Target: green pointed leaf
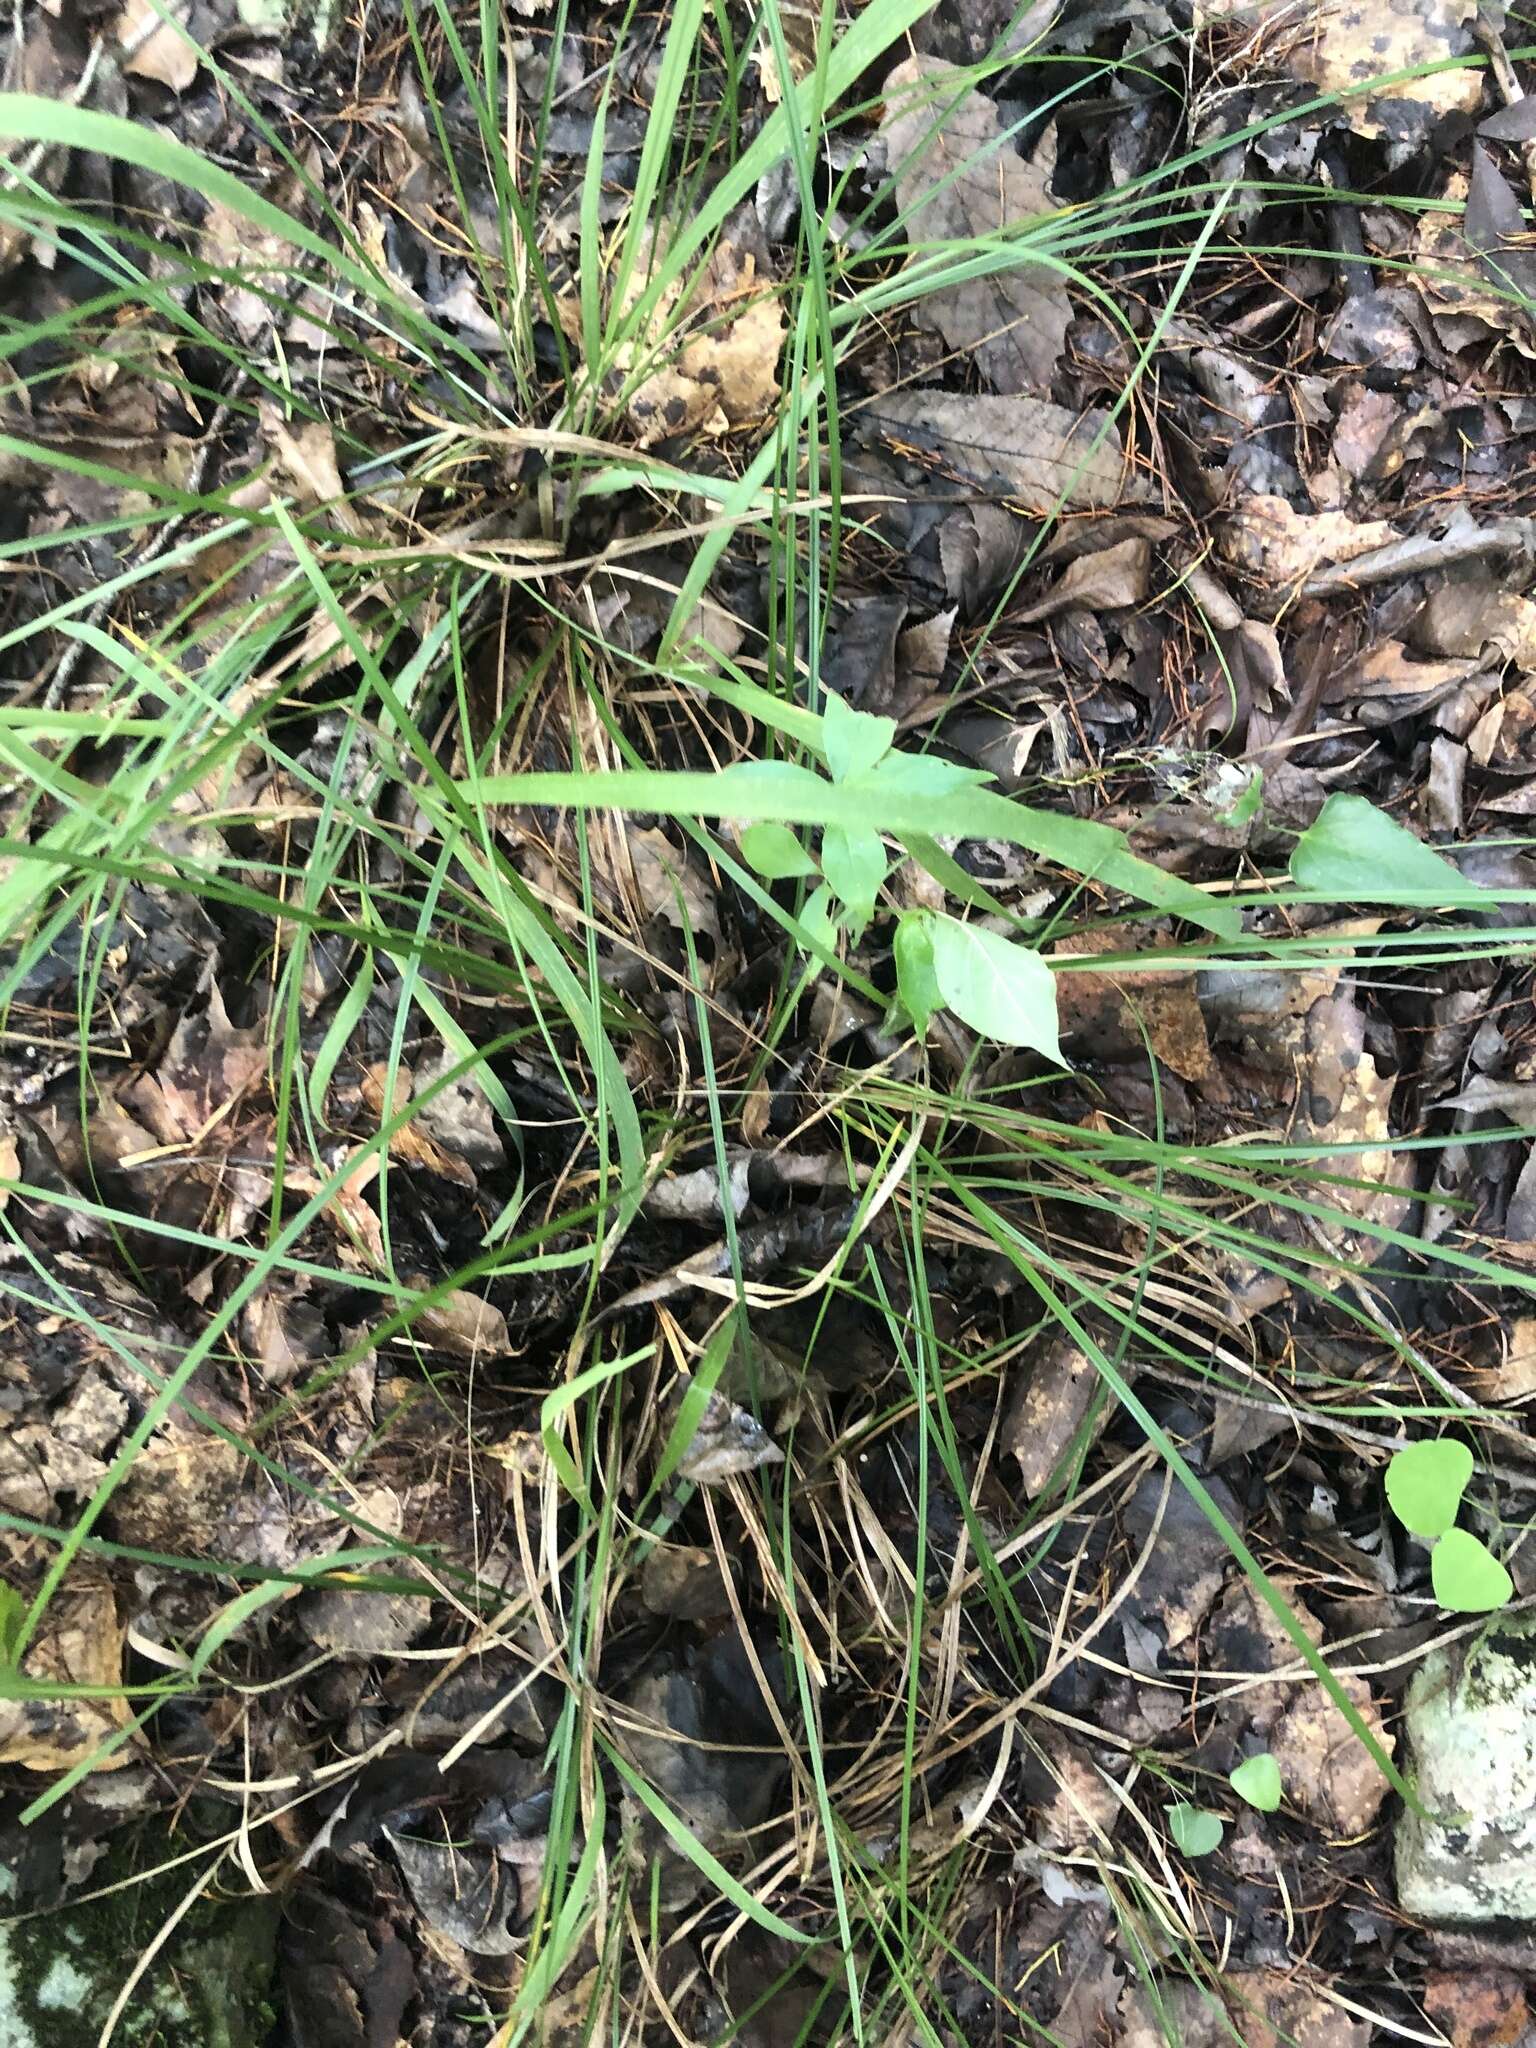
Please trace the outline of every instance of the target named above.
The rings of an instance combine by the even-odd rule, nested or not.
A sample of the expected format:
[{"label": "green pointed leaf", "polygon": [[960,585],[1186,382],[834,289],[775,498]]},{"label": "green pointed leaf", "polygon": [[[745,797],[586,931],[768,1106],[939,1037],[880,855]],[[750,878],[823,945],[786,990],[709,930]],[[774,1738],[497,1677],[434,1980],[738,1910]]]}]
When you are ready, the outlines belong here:
[{"label": "green pointed leaf", "polygon": [[1472,1451],[1458,1440],[1445,1438],[1415,1443],[1394,1454],[1387,1468],[1385,1484],[1388,1501],[1395,1515],[1412,1533],[1427,1538],[1440,1536],[1455,1523],[1461,1499],[1473,1471]]},{"label": "green pointed leaf", "polygon": [[1170,1833],[1177,1848],[1186,1856],[1196,1858],[1210,1854],[1219,1847],[1224,1835],[1224,1826],[1219,1816],[1185,1802],[1177,1802],[1166,1807]]},{"label": "green pointed leaf", "polygon": [[1283,1797],[1283,1784],[1278,1764],[1271,1754],[1264,1752],[1248,1758],[1230,1773],[1230,1783],[1241,1798],[1256,1810],[1267,1813],[1277,1810]]},{"label": "green pointed leaf", "polygon": [[0,1581],[0,1668],[15,1668],[15,1648],[21,1637],[28,1609],[28,1603],[14,1588]]},{"label": "green pointed leaf", "polygon": [[828,691],[823,715],[822,746],[834,781],[841,782],[868,772],[889,752],[896,733],[895,720],[857,711],[834,692]]},{"label": "green pointed leaf", "polygon": [[774,822],[765,822],[745,828],[740,834],[739,845],[743,857],[756,872],[773,882],[817,873],[816,861],[787,826]]},{"label": "green pointed leaf", "polygon": [[893,945],[899,998],[919,1037],[925,1039],[933,1013],[944,1003],[934,969],[934,954],[931,916],[921,912],[909,912],[899,919]]},{"label": "green pointed leaf", "polygon": [[871,774],[851,779],[878,796],[946,796],[965,788],[974,788],[992,780],[987,772],[963,766],[935,755],[922,755],[895,749],[885,755]]},{"label": "green pointed leaf", "polygon": [[835,894],[848,908],[858,926],[866,924],[873,915],[877,894],[888,870],[888,861],[880,835],[872,830],[828,826],[823,833],[821,852],[822,875]]},{"label": "green pointed leaf", "polygon": [[1509,1573],[1477,1537],[1466,1531],[1452,1528],[1436,1542],[1431,1557],[1432,1584],[1437,1602],[1450,1611],[1467,1613],[1489,1613],[1507,1604],[1515,1590]]},{"label": "green pointed leaf", "polygon": [[932,923],[933,966],[937,984],[946,1004],[970,1027],[1003,1044],[1030,1047],[1059,1062],[1056,988],[1050,969],[1038,953],[973,924],[940,915]]},{"label": "green pointed leaf", "polygon": [[1298,841],[1291,855],[1290,874],[1300,888],[1323,893],[1339,901],[1389,903],[1400,901],[1450,904],[1477,899],[1483,894],[1451,864],[1404,827],[1362,797],[1338,792],[1328,798],[1317,818]]}]

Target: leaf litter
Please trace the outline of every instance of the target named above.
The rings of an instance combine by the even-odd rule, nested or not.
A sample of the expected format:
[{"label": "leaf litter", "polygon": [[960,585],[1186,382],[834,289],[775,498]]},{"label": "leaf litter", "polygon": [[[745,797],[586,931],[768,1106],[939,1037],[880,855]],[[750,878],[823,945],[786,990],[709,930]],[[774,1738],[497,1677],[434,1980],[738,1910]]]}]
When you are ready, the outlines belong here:
[{"label": "leaf litter", "polygon": [[[109,160],[99,124],[13,145],[7,276],[3,1129],[0,1818],[21,1912],[72,1905],[120,1853],[134,1872],[191,1850],[221,1891],[281,1896],[272,2041],[467,2043],[532,2012],[542,2039],[832,2041],[923,2027],[945,2041],[1223,2039],[1361,2048],[1367,2029],[1499,2045],[1525,2032],[1529,1961],[1457,1951],[1392,1908],[1388,1753],[1413,1662],[1444,1629],[1428,1550],[1384,1517],[1386,1460],[1463,1416],[1487,1455],[1467,1511],[1486,1535],[1529,1519],[1536,1193],[1524,820],[1536,812],[1529,67],[1465,0],[1304,9],[934,6],[848,64],[828,121],[812,14],[786,9],[782,54],[733,10],[699,29],[685,69],[606,9],[520,7],[493,59],[463,10],[335,23],[198,3],[189,11],[21,9],[5,89],[131,125],[143,145]],[[1237,955],[1029,844],[873,834],[879,870],[818,829],[495,807],[450,846],[446,822],[473,770],[733,769],[832,695],[944,775],[978,768],[1059,824],[1110,824],[1169,873],[1243,905]],[[899,1009],[894,911],[928,933],[937,1014],[919,1033]],[[1454,944],[1447,911],[1379,902],[1387,881],[1487,885]],[[840,443],[773,437],[830,373]],[[460,62],[500,78],[511,197]],[[1232,1552],[1235,1534],[1336,1679],[1330,1694]],[[864,899],[842,932],[811,908],[824,871]],[[1230,1776],[1265,1756],[1283,1790],[1249,1806]],[[173,181],[173,142],[234,179]]]}]

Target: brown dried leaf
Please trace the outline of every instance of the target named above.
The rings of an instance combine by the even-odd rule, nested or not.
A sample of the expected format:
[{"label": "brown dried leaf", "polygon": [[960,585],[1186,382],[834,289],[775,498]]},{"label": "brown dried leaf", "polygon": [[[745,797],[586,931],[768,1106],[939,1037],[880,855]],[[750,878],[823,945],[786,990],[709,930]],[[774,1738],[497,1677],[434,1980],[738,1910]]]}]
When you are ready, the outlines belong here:
[{"label": "brown dried leaf", "polygon": [[[994,102],[972,87],[967,74],[932,56],[916,56],[895,67],[883,88],[887,110],[880,130],[895,181],[898,205],[907,216],[906,235],[913,244],[972,241],[1016,229],[1021,221],[1054,211],[1048,188],[1054,164],[1054,135],[1048,134],[1031,163],[1025,163],[1004,135],[1004,122]],[[1007,269],[944,288],[919,301],[912,317],[940,334],[947,347],[970,357],[996,392],[1048,391],[1062,348],[1071,310],[1060,274],[1045,264],[1021,261]]]},{"label": "brown dried leaf", "polygon": [[1021,1488],[1029,1501],[1038,1498],[1088,1414],[1100,1377],[1087,1355],[1065,1339],[1058,1339],[1034,1364],[1014,1397],[1004,1427],[1004,1444],[1019,1463]]},{"label": "brown dried leaf", "polygon": [[1077,1852],[1100,1848],[1112,1832],[1121,1811],[1120,1800],[1080,1744],[1053,1730],[1040,1736],[1049,1788],[1048,1796],[1033,1803],[1033,1836],[1039,1846],[1060,1852]]},{"label": "brown dried leaf", "polygon": [[688,1546],[659,1544],[649,1553],[641,1570],[640,1591],[645,1607],[652,1613],[678,1620],[701,1621],[714,1620],[731,1612],[730,1592],[721,1574],[720,1562],[713,1550]]},{"label": "brown dried leaf", "polygon": [[1536,1314],[1513,1317],[1498,1362],[1482,1368],[1479,1374],[1479,1397],[1490,1402],[1508,1403],[1525,1400],[1536,1393]]},{"label": "brown dried leaf", "polygon": [[[112,1591],[105,1583],[77,1575],[57,1594],[48,1609],[40,1633],[23,1659],[23,1672],[33,1679],[77,1686],[114,1686],[122,1683],[122,1632]],[[130,1711],[124,1698],[0,1701],[0,1763],[40,1773],[68,1770],[92,1755],[104,1740],[129,1723]],[[126,1745],[97,1761],[92,1768],[112,1771],[133,1760]]]},{"label": "brown dried leaf", "polygon": [[1388,521],[1359,522],[1340,512],[1297,513],[1283,497],[1261,494],[1248,498],[1218,529],[1218,548],[1224,559],[1272,591],[1300,582],[1322,563],[1342,563],[1398,539],[1397,531]]},{"label": "brown dried leaf", "polygon": [[[636,361],[645,362],[661,351],[666,359],[646,376],[627,405],[642,446],[697,429],[715,437],[766,418],[776,407],[780,393],[778,366],[785,328],[783,309],[773,279],[760,274],[760,250],[750,246],[752,223],[739,214],[722,234],[684,301],[680,286],[661,295],[648,340],[633,347]],[[653,263],[644,248],[628,295],[633,300],[644,291]]]},{"label": "brown dried leaf", "polygon": [[[1056,977],[1061,1038],[1076,1057],[1113,1064],[1145,1063],[1148,1045],[1155,1057],[1186,1081],[1202,1081],[1213,1071],[1210,1044],[1192,969],[1098,971],[1075,968]],[[1106,928],[1073,941],[1073,956],[1127,949],[1135,943],[1131,933]]]},{"label": "brown dried leaf", "polygon": [[[1270,1734],[1270,1747],[1290,1798],[1317,1826],[1348,1839],[1367,1831],[1390,1789],[1384,1776],[1334,1702],[1313,1681]],[[1390,1756],[1394,1744],[1364,1680],[1345,1675],[1339,1681],[1363,1722]]]},{"label": "brown dried leaf", "polygon": [[[1268,1604],[1243,1580],[1226,1596],[1213,1625],[1206,1658],[1208,1680],[1217,1687],[1233,1686],[1231,1709],[1267,1741],[1281,1771],[1287,1797],[1321,1828],[1346,1838],[1368,1829],[1391,1788],[1337,1706],[1312,1677],[1245,1686],[1241,1681],[1299,1665],[1301,1655]],[[1339,1681],[1362,1720],[1390,1756],[1394,1745],[1366,1683],[1346,1674]],[[1298,1596],[1295,1582],[1278,1577],[1273,1583],[1314,1643],[1322,1643],[1323,1629]]]},{"label": "brown dried leaf", "polygon": [[1305,7],[1303,28],[1290,49],[1287,62],[1294,78],[1323,95],[1340,93],[1349,125],[1363,135],[1392,134],[1392,115],[1377,112],[1385,104],[1408,101],[1438,116],[1476,112],[1482,101],[1482,74],[1479,66],[1434,71],[1372,92],[1360,90],[1371,81],[1477,52],[1471,26],[1477,14],[1476,0],[1333,0],[1333,4]]},{"label": "brown dried leaf", "polygon": [[[128,0],[119,15],[114,32],[119,44],[131,53],[121,65],[125,73],[157,81],[179,94],[187,90],[196,78],[199,60],[195,46],[164,21],[148,0]],[[179,18],[184,24],[191,7],[182,8]],[[174,6],[163,11],[176,13]]]},{"label": "brown dried leaf", "polygon": [[1222,1989],[1236,2035],[1248,2048],[1366,2048],[1371,2030],[1368,2022],[1352,2015],[1335,2000],[1325,1996],[1319,1979],[1315,1988],[1301,1972],[1261,1969],[1234,1973],[1222,1979]]},{"label": "brown dried leaf", "polygon": [[1148,593],[1152,552],[1149,540],[1133,536],[1097,552],[1083,554],[1073,559],[1047,595],[1035,605],[1017,615],[1021,623],[1035,623],[1070,607],[1082,607],[1098,612],[1122,609],[1140,604]]},{"label": "brown dried leaf", "polygon": [[[389,1140],[390,1155],[408,1166],[420,1167],[471,1190],[477,1185],[474,1172],[465,1160],[446,1151],[428,1133],[420,1120],[414,1117],[399,1126]],[[389,1079],[388,1061],[378,1061],[365,1068],[359,1090],[364,1102],[382,1124],[405,1109],[411,1098],[415,1078],[408,1067],[396,1067],[392,1097],[386,1110],[386,1091]]]},{"label": "brown dried leaf", "polygon": [[1448,2037],[1452,2048],[1513,2048],[1531,2023],[1524,1982],[1512,1972],[1498,1969],[1463,1972],[1431,1971],[1424,1980],[1423,1997],[1425,2013]]},{"label": "brown dried leaf", "polygon": [[465,1290],[454,1289],[440,1302],[420,1310],[411,1326],[428,1344],[462,1357],[479,1360],[508,1354],[514,1349],[505,1316],[494,1305]]},{"label": "brown dried leaf", "polygon": [[1536,601],[1483,579],[1449,581],[1432,591],[1411,627],[1413,644],[1422,654],[1479,658],[1495,648],[1525,673],[1536,673]]},{"label": "brown dried leaf", "polygon": [[[1102,410],[1076,412],[1027,396],[976,397],[929,391],[883,393],[861,414],[868,430],[909,444],[918,455],[931,454],[983,490],[1017,500],[1022,510],[1039,515],[1056,509],[1108,510],[1123,502],[1146,500],[1150,487],[1127,466],[1117,430]],[[1011,517],[1001,505],[997,516]]]}]

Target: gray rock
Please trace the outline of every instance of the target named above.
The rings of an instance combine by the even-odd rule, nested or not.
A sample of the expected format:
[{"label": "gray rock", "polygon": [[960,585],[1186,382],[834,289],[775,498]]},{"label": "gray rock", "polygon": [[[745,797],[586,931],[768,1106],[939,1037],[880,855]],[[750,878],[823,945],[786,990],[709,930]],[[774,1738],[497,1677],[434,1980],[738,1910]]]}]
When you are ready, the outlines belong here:
[{"label": "gray rock", "polygon": [[1426,1920],[1466,1923],[1536,1918],[1536,1623],[1508,1621],[1493,1624],[1485,1638],[1431,1655],[1408,1688],[1405,1719],[1419,1799],[1434,1819],[1431,1823],[1406,1810],[1399,1823],[1396,1846],[1397,1891],[1403,1910]]}]

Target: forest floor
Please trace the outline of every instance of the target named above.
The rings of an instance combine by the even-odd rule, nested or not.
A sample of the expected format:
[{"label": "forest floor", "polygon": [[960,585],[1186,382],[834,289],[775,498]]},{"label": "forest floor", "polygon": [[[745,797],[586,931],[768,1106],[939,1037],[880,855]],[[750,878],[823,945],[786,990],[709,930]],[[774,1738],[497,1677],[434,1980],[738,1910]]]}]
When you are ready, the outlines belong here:
[{"label": "forest floor", "polygon": [[[1536,1955],[1521,1929],[1427,1926],[1398,1904],[1393,1832],[1412,1785],[1402,1714],[1414,1672],[1536,1596],[1527,1404],[1536,1392],[1536,860],[1536,70],[1496,0],[1192,0],[679,1],[665,14],[596,1],[17,0],[0,97],[0,1000],[0,2041],[308,2048],[844,2043],[1514,2048]],[[1447,1437],[1473,1453],[1460,1521],[1483,1576],[1460,1592],[1386,1500],[1393,1453]]]}]

